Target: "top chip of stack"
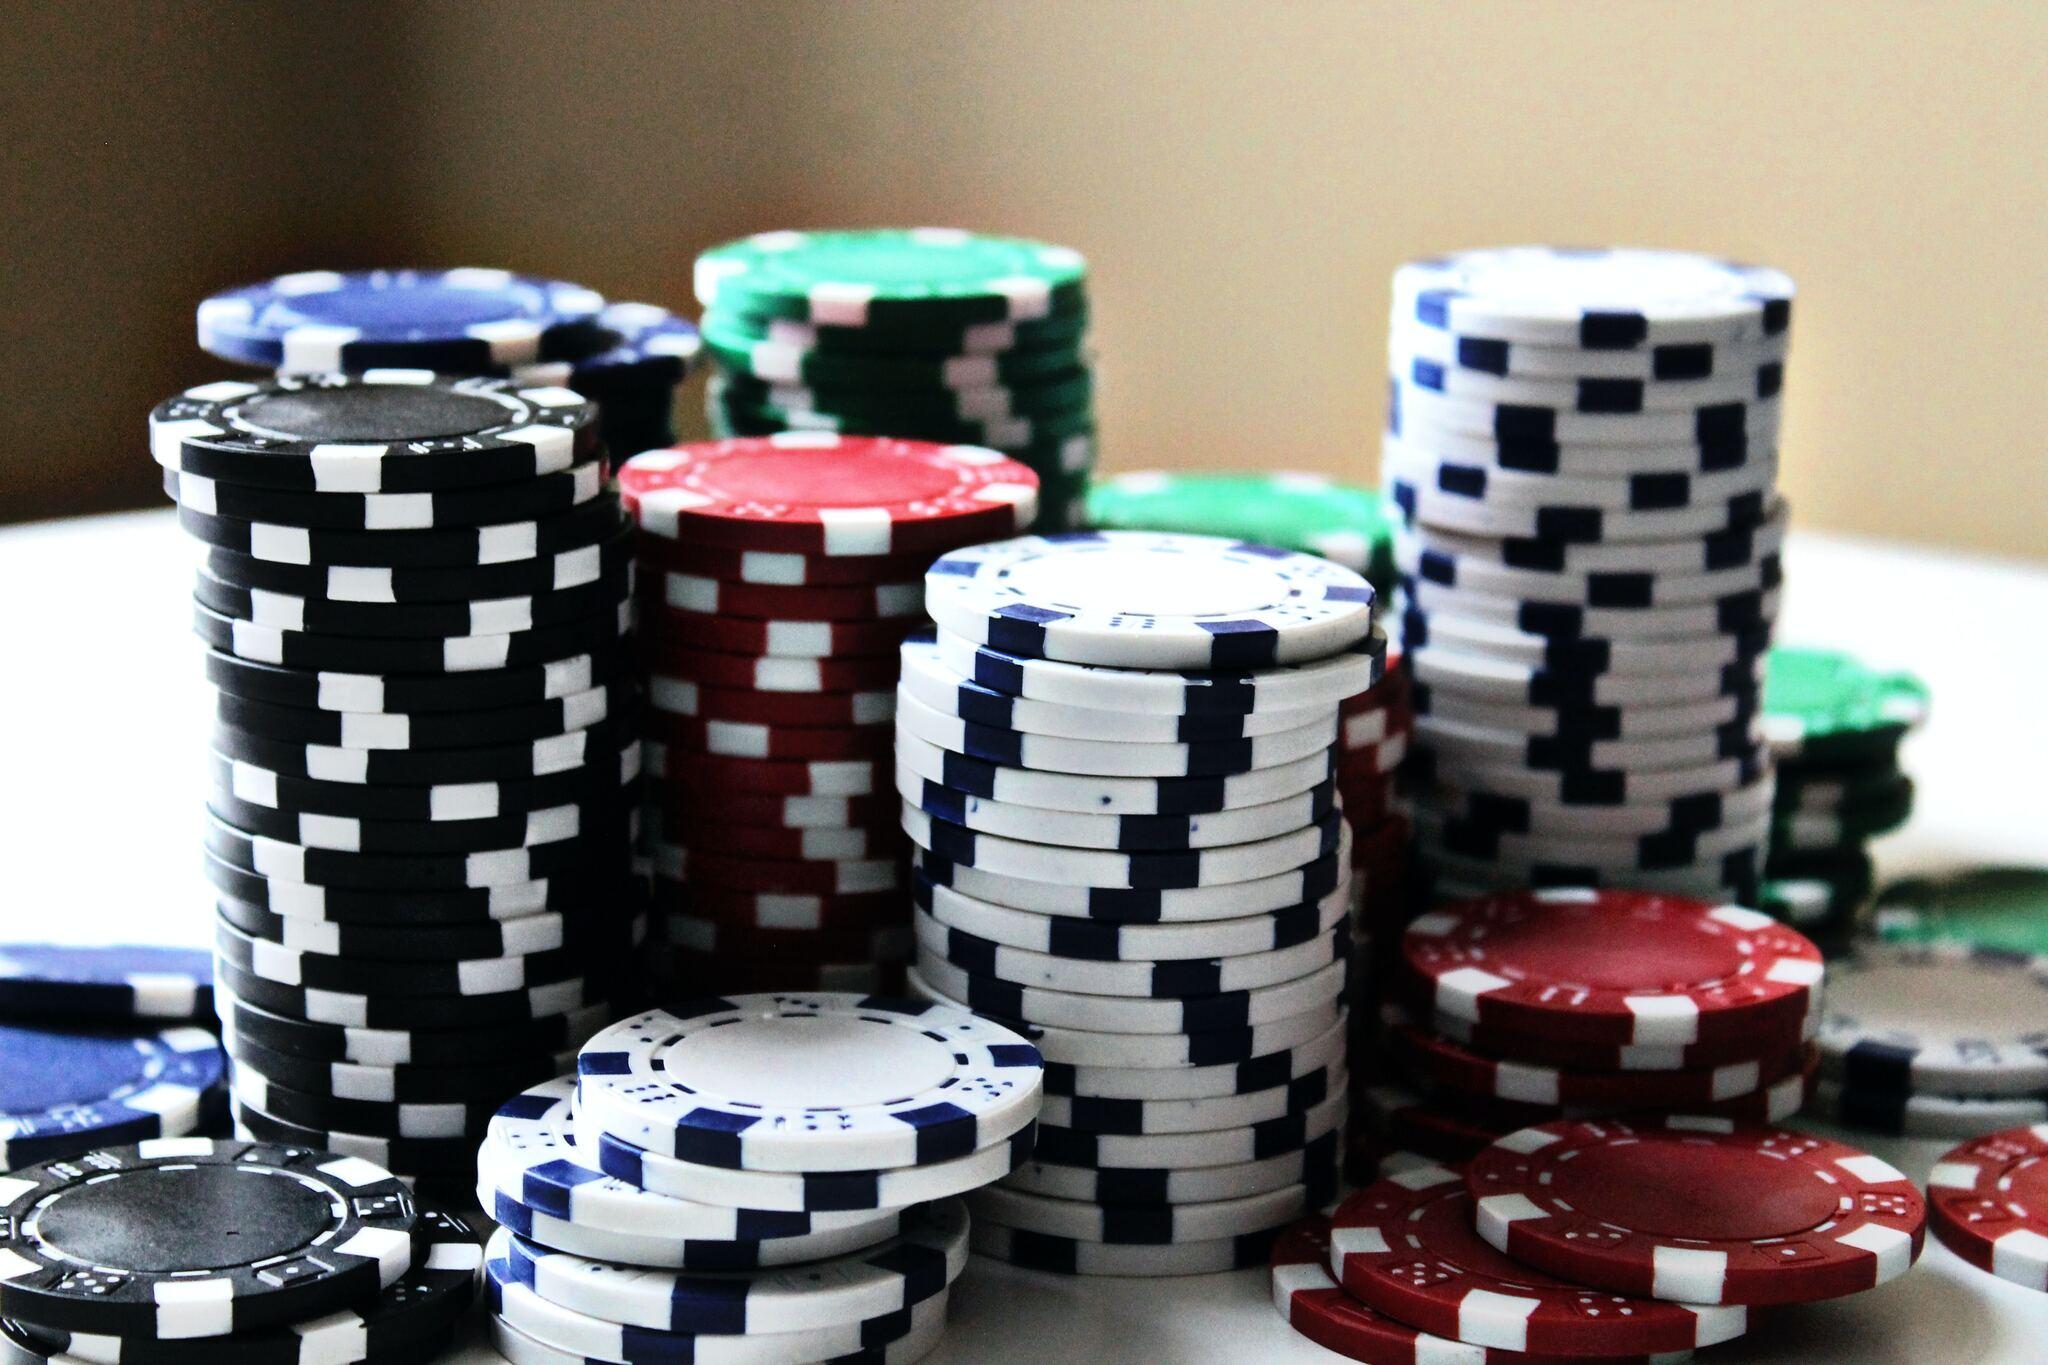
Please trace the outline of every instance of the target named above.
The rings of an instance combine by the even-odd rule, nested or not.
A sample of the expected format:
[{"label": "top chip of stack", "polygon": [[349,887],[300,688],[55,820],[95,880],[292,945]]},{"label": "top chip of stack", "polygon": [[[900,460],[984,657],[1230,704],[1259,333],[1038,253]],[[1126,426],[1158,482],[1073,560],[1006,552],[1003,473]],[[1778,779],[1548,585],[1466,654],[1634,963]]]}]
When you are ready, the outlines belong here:
[{"label": "top chip of stack", "polygon": [[706,346],[721,370],[707,399],[714,434],[755,435],[795,429],[968,443],[995,448],[1029,466],[1042,480],[1041,525],[1059,530],[1077,522],[1095,454],[1091,371],[1083,346],[1086,323],[1085,261],[1069,248],[937,227],[902,230],[767,232],[716,247],[700,256],[695,270]]},{"label": "top chip of stack", "polygon": [[1778,272],[1674,252],[1514,247],[1404,265],[1395,275],[1389,362],[1391,397],[1382,478],[1404,524],[1395,548],[1406,586],[1405,651],[1417,681],[1418,843],[1447,894],[1512,886],[1609,884],[1751,899],[1759,881],[1770,824],[1769,752],[1760,727],[1760,663],[1776,614],[1786,507],[1774,492],[1780,400],[1793,285]]}]

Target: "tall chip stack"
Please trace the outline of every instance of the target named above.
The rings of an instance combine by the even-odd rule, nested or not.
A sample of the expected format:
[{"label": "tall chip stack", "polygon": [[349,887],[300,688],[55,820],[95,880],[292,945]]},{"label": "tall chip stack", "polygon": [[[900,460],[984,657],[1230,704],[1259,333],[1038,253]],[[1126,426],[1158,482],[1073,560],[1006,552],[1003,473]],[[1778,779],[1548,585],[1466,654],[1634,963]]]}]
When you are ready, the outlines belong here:
[{"label": "tall chip stack", "polygon": [[699,257],[694,275],[707,349],[718,367],[706,399],[713,434],[738,437],[801,430],[901,437],[995,448],[1030,467],[1041,481],[1041,529],[1060,530],[1077,524],[1096,457],[1092,370],[1084,346],[1088,318],[1084,259],[1067,247],[941,228],[765,233],[715,247]]},{"label": "tall chip stack", "polygon": [[898,644],[925,623],[922,574],[936,555],[959,546],[1012,535],[1033,523],[1038,481],[1029,469],[989,449],[797,431],[644,452],[626,462],[619,480],[639,533],[650,796],[644,840],[665,935],[660,975],[672,998],[765,989],[900,991],[911,949],[902,842],[890,778]]},{"label": "tall chip stack", "polygon": [[1612,885],[1755,902],[1771,827],[1772,778],[1760,721],[1761,665],[1776,615],[1786,504],[1775,494],[1780,406],[1793,283],[1779,272],[1675,252],[1521,247],[1470,252],[1403,266],[1394,277],[1383,482],[1403,521],[1396,550],[1405,586],[1404,653],[1415,683],[1414,807],[1418,852],[1445,895],[1533,885]]},{"label": "tall chip stack", "polygon": [[150,416],[150,444],[183,527],[206,547],[193,613],[217,695],[207,770],[204,872],[215,894],[216,1002],[233,1068],[236,1119],[260,1139],[360,1155],[411,1177],[467,1186],[478,1132],[504,1092],[550,1074],[634,984],[645,901],[629,873],[639,754],[629,654],[633,607],[627,525],[608,479],[595,406],[568,390],[394,368],[206,384],[161,404]]},{"label": "tall chip stack", "polygon": [[1039,1052],[1012,1031],[953,1008],[868,996],[786,992],[701,1000],[632,1017],[602,1032],[583,1049],[576,1072],[512,1098],[492,1121],[478,1158],[478,1201],[501,1223],[485,1264],[495,1345],[515,1365],[565,1365],[572,1361],[914,1361],[931,1352],[944,1330],[949,1292],[968,1260],[969,1216],[960,1196],[1011,1172],[1030,1154],[1043,1085]]},{"label": "tall chip stack", "polygon": [[1349,1108],[1344,991],[1350,951],[1348,832],[1337,791],[1340,704],[1371,687],[1385,664],[1370,584],[1330,560],[1213,537],[1143,532],[1099,532],[1021,538],[943,555],[925,580],[936,634],[906,642],[897,716],[897,782],[912,843],[918,943],[914,991],[1005,1023],[1034,1040],[1047,1059],[1046,1098],[1034,1160],[1005,1182],[971,1196],[976,1250],[1021,1265],[1078,1274],[1173,1275],[1229,1269],[1262,1258],[1277,1228],[1330,1197]]}]

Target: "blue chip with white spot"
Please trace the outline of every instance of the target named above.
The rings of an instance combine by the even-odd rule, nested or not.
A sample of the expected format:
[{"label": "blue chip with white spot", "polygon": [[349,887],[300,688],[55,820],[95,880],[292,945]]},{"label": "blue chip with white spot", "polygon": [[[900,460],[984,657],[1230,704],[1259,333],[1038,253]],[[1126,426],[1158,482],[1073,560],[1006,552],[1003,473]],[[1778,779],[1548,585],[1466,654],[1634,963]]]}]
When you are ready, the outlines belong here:
[{"label": "blue chip with white spot", "polygon": [[211,953],[206,949],[147,945],[80,946],[40,943],[0,944],[0,1016],[41,1021],[75,1021],[139,1019],[185,1022],[208,1020],[213,1016]]},{"label": "blue chip with white spot", "polygon": [[926,576],[927,608],[941,628],[979,646],[1026,657],[1131,669],[1256,669],[1320,659],[1339,653],[1370,635],[1375,591],[1359,573],[1320,557],[1215,537],[1155,532],[1095,532],[1023,537],[953,551],[936,561]]},{"label": "blue chip with white spot", "polygon": [[0,1170],[13,1170],[40,1162],[73,1157],[95,1149],[192,1134],[210,1108],[217,1108],[226,1062],[215,1037],[197,1026],[177,1026],[155,1033],[67,1031],[18,1025],[0,1025]]},{"label": "blue chip with white spot", "polygon": [[806,1174],[920,1167],[967,1157],[1001,1142],[1033,1121],[1040,1105],[1044,1064],[1037,1049],[1012,1030],[952,1006],[847,993],[785,993],[701,999],[672,1011],[654,1009],[617,1023],[589,1040],[579,1056],[579,1120],[655,1155],[718,1169]]}]

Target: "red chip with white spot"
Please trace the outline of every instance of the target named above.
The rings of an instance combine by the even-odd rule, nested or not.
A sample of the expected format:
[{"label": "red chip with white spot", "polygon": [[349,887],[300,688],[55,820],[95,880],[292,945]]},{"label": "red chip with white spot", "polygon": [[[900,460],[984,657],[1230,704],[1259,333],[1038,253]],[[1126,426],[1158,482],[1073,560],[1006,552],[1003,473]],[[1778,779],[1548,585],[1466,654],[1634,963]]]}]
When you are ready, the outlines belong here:
[{"label": "red chip with white spot", "polygon": [[642,530],[652,535],[741,548],[831,556],[890,556],[943,550],[1018,535],[1035,520],[1039,482],[1030,468],[987,448],[813,432],[788,432],[771,436],[682,445],[635,455],[618,472],[620,491]]},{"label": "red chip with white spot", "polygon": [[1487,897],[1443,905],[1411,922],[1403,938],[1403,967],[1418,1008],[1477,1024],[1524,1030],[1554,1041],[1644,1046],[1679,1046],[1733,1039],[1754,1041],[1759,1055],[1800,1037],[1808,1015],[1819,1007],[1824,968],[1820,952],[1807,938],[1755,910],[1672,896],[1617,890],[1558,888]]},{"label": "red chip with white spot", "polygon": [[1768,1305],[1817,1301],[1857,1293],[1905,1273],[1923,1246],[1927,1208],[1913,1182],[1886,1162],[1855,1148],[1815,1136],[1715,1119],[1673,1116],[1628,1121],[1565,1120],[1511,1133],[1472,1159],[1465,1172],[1480,1237],[1515,1260],[1576,1282],[1624,1293],[1694,1304]]},{"label": "red chip with white spot", "polygon": [[2048,1124],[2001,1131],[1963,1144],[1946,1154],[1934,1167],[1927,1184],[1934,1233],[1944,1245],[1968,1262],[1997,1276],[2048,1293]]},{"label": "red chip with white spot", "polygon": [[1747,1330],[1745,1309],[1638,1299],[1556,1279],[1511,1260],[1480,1239],[1473,1230],[1472,1199],[1460,1174],[1442,1166],[1424,1166],[1391,1174],[1355,1194],[1338,1207],[1330,1222],[1330,1264],[1344,1290],[1368,1306],[1440,1337],[1506,1350],[1603,1355],[1687,1350],[1731,1339]]}]

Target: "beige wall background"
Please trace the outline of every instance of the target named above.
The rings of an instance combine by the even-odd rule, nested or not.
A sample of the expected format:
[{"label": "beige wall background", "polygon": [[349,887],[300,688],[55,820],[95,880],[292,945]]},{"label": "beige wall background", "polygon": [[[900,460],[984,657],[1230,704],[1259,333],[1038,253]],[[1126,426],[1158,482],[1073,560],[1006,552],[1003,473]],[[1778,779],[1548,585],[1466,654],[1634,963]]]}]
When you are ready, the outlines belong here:
[{"label": "beige wall background", "polygon": [[613,294],[689,307],[690,260],[710,241],[771,226],[938,222],[1042,236],[1080,247],[1094,262],[1105,466],[1294,467],[1370,480],[1376,474],[1387,275],[1406,256],[1514,240],[1672,245],[1769,261],[1799,279],[1784,475],[1801,523],[2011,554],[2048,555],[2040,351],[2048,316],[2048,195],[2041,168],[2048,109],[2048,5],[2016,3],[1392,3],[1099,0],[621,3],[174,6],[116,2],[20,13],[25,30],[0,59],[10,113],[8,279],[0,305],[14,361],[0,425],[0,486],[9,518],[151,501],[156,486],[139,437],[146,408],[173,387],[215,372],[190,344],[190,306],[220,284],[310,265],[488,262],[576,277]]}]

